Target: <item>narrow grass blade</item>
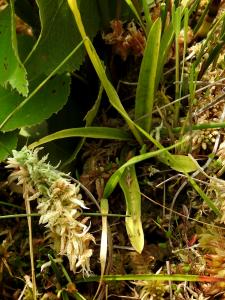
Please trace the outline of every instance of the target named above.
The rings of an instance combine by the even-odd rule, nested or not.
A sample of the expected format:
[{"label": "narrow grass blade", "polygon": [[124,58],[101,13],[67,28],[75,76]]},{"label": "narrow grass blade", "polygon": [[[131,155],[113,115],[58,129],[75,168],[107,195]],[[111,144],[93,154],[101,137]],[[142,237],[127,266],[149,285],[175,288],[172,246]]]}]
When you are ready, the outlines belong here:
[{"label": "narrow grass blade", "polygon": [[125,0],[125,1],[132,11],[136,17],[139,22],[141,26],[144,31],[145,33],[146,31],[146,29],[144,24],[140,16],[133,3],[131,0]]},{"label": "narrow grass blade", "polygon": [[208,58],[202,63],[201,68],[198,75],[198,80],[201,80],[202,77],[207,70],[210,65],[213,61],[217,59],[218,55],[221,53],[221,49],[224,47],[225,41],[225,33],[221,38],[216,45],[217,46],[213,46],[208,53]]},{"label": "narrow grass blade", "polygon": [[[180,77],[179,79],[180,69],[179,49],[179,42],[181,26],[182,10],[183,9],[179,6],[176,10],[174,6],[172,12],[172,21],[174,29],[175,35],[175,68],[176,66],[175,74],[175,78],[176,82],[175,87],[175,99],[178,99],[179,97],[179,85]],[[174,123],[175,125],[178,123],[180,106],[180,102],[176,102],[175,105],[174,119]]]},{"label": "narrow grass blade", "polygon": [[207,36],[207,37],[202,45],[201,49],[196,58],[196,61],[194,62],[194,66],[197,67],[201,61],[202,60],[202,56],[205,54],[207,45],[208,45],[213,38],[214,33],[215,35],[216,30],[218,30],[219,24],[223,21],[225,17],[225,13],[223,13],[218,19],[215,23],[212,28],[209,32]]},{"label": "narrow grass blade", "polygon": [[89,38],[87,37],[82,21],[78,7],[77,2],[77,0],[67,0],[75,19],[77,25],[84,42],[86,49],[90,59],[101,82],[105,90],[111,104],[123,117],[126,121],[131,131],[134,135],[139,143],[142,145],[143,143],[141,136],[137,129],[135,127],[133,123],[123,106],[115,89],[111,83],[108,79],[106,75],[105,70],[99,57],[97,54],[95,49]]},{"label": "narrow grass blade", "polygon": [[169,152],[167,151],[176,147],[176,145],[172,145],[172,146],[155,151],[139,155],[136,156],[130,159],[117,170],[110,178],[107,183],[105,187],[103,196],[104,198],[108,198],[111,194],[115,188],[123,173],[126,168],[133,165],[137,163],[156,156],[163,154],[165,152]]},{"label": "narrow grass blade", "polygon": [[138,253],[142,252],[144,245],[144,236],[141,219],[141,195],[139,185],[136,174],[135,167],[133,164],[125,169],[119,180],[120,187],[122,188],[126,202],[126,215],[130,216],[125,218],[126,230],[131,244]]},{"label": "narrow grass blade", "polygon": [[96,138],[109,139],[124,140],[128,140],[132,137],[126,132],[120,129],[115,128],[101,127],[83,127],[81,128],[74,128],[62,130],[49,135],[42,138],[40,140],[29,145],[29,149],[32,149],[43,144],[53,141],[53,140],[76,137]]},{"label": "narrow grass blade", "polygon": [[160,46],[158,61],[157,72],[155,82],[155,89],[157,90],[159,84],[162,77],[163,69],[164,65],[168,58],[168,54],[172,43],[174,38],[174,30],[172,21],[164,31],[161,39]]},{"label": "narrow grass blade", "polygon": [[78,300],[88,300],[78,292],[77,291],[74,295],[75,299]]},{"label": "narrow grass blade", "polygon": [[108,227],[107,216],[109,208],[107,199],[101,199],[100,205],[101,209],[102,219],[102,232],[101,236],[100,255],[101,273],[101,278],[99,283],[98,288],[94,297],[93,300],[97,299],[98,294],[100,291],[101,286],[103,281],[103,278],[105,270],[107,257],[108,238]]},{"label": "narrow grass blade", "polygon": [[58,282],[61,286],[62,283],[62,279],[63,281],[62,275],[58,267],[53,258],[49,253],[48,256],[48,257],[51,263],[51,266]]},{"label": "narrow grass blade", "polygon": [[143,8],[146,21],[147,25],[147,30],[146,28],[147,34],[147,36],[153,23],[151,18],[148,5],[147,0],[142,0],[142,4]]},{"label": "narrow grass blade", "polygon": [[[152,26],[148,36],[147,42],[142,61],[141,66],[138,82],[136,94],[135,105],[135,118],[140,127],[142,127],[145,131],[149,132],[151,128],[152,118],[152,110],[154,101],[155,87],[156,78],[158,63],[158,58],[160,45],[161,31],[161,20],[159,17]],[[147,119],[142,117],[147,114]]]},{"label": "narrow grass blade", "polygon": [[218,216],[220,215],[220,211],[219,210],[215,205],[213,202],[204,192],[197,184],[192,177],[191,177],[187,175],[189,181],[193,187],[205,202],[209,207],[210,208],[211,208],[214,213]]},{"label": "narrow grass blade", "polygon": [[[85,127],[91,126],[98,112],[102,97],[103,90],[103,86],[101,84],[100,86],[97,98],[93,106],[87,113],[84,119],[86,122]],[[82,137],[79,142],[71,156],[61,165],[62,170],[63,169],[75,160],[84,143],[85,143],[86,138],[84,137]]]},{"label": "narrow grass blade", "polygon": [[185,57],[187,49],[187,43],[188,29],[189,13],[188,8],[185,8],[184,11],[184,30],[183,28],[184,34],[183,52],[182,61],[182,66],[180,82],[181,82],[179,92],[179,98],[181,98],[182,94],[183,85],[184,81],[185,63]]},{"label": "narrow grass blade", "polygon": [[[174,274],[170,275],[164,274],[128,274],[124,275],[104,275],[104,281],[108,282],[109,281],[126,281],[140,280],[151,281],[174,281],[181,282],[185,281],[190,282],[207,282],[211,283],[216,282],[225,282],[225,278],[223,277],[206,276],[202,275],[179,274]],[[100,277],[101,276],[90,276],[90,277],[77,281],[77,283],[84,282],[92,282],[99,281]]]}]

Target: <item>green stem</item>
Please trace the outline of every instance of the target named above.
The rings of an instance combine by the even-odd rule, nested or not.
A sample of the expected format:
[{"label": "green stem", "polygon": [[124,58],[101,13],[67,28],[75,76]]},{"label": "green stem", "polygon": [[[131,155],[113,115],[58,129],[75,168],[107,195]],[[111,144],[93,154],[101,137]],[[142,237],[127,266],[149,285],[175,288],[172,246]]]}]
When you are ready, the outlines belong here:
[{"label": "green stem", "polygon": [[78,7],[77,0],[67,0],[75,19],[76,24],[83,39],[86,50],[91,61],[99,78],[100,79],[108,97],[111,104],[123,117],[126,121],[131,131],[140,145],[143,145],[143,141],[141,135],[135,127],[133,122],[130,118],[120,101],[119,97],[116,91],[108,79],[106,75],[105,70],[99,57],[96,52],[95,48],[86,34]]},{"label": "green stem", "polygon": [[[196,125],[192,125],[191,130],[197,130],[210,129],[214,129],[225,128],[225,122],[222,122],[218,123],[209,123]],[[182,129],[184,132],[188,132],[190,130],[189,126],[184,128],[180,127],[176,127],[171,129],[173,133],[179,133]],[[163,135],[165,133],[167,133],[167,129],[165,128],[163,128],[162,131]]]},{"label": "green stem", "polygon": [[[131,274],[127,275],[104,275],[103,277],[104,281],[130,281],[134,280],[155,281],[178,281],[183,282],[181,281],[196,282],[224,282],[225,278],[221,278],[208,276],[193,275],[175,274],[171,275],[163,274],[137,274],[139,275],[134,274]],[[78,280],[77,283],[84,282],[93,282],[98,281],[100,280],[100,276],[90,276],[90,277],[83,279]]]},{"label": "green stem", "polygon": [[[8,215],[4,215],[0,216],[0,220],[3,219],[15,218],[28,217],[39,217],[42,215],[39,213],[31,213],[27,214],[26,213],[22,214],[18,214]],[[130,217],[129,215],[117,214],[109,214],[93,213],[81,213],[81,215],[87,216],[108,217],[121,217],[123,218]]]}]

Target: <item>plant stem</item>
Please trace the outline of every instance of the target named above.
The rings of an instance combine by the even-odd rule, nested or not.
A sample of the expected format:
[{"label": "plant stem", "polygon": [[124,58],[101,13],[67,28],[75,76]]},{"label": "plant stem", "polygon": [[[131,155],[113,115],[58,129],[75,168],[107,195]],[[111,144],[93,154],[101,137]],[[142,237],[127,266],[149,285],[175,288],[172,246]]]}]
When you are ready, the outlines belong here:
[{"label": "plant stem", "polygon": [[36,283],[35,270],[34,259],[33,246],[32,229],[32,223],[30,213],[31,215],[31,211],[29,197],[26,197],[25,199],[26,211],[28,215],[27,217],[29,233],[29,243],[30,255],[31,269],[32,279],[32,283],[33,299],[36,300],[37,300],[37,288]]}]

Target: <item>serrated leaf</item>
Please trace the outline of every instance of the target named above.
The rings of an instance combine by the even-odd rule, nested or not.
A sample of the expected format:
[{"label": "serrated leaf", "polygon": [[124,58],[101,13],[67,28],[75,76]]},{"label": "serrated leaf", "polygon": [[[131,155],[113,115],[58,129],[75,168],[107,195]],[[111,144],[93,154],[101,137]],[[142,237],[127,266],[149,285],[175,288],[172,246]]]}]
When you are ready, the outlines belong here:
[{"label": "serrated leaf", "polygon": [[4,133],[0,132],[0,161],[3,161],[9,155],[12,150],[16,148],[17,143],[18,139],[18,132],[17,132],[13,131],[15,132]]},{"label": "serrated leaf", "polygon": [[28,83],[26,79],[26,71],[18,55],[17,43],[15,27],[15,19],[13,1],[10,1],[10,5],[7,6],[4,10],[0,11],[0,43],[1,47],[0,48],[0,83],[3,87],[8,83],[21,94],[25,97],[28,93]]},{"label": "serrated leaf", "polygon": [[126,229],[129,239],[132,245],[137,252],[140,253],[142,252],[144,245],[144,236],[141,219],[141,195],[139,185],[136,174],[135,167],[133,164],[125,169],[123,173],[120,178],[119,183],[123,191],[125,197],[126,203],[126,215],[130,216],[125,218]]},{"label": "serrated leaf", "polygon": [[[50,117],[54,113],[60,110],[65,104],[68,98],[70,90],[70,77],[67,75],[59,75],[52,78],[31,98],[22,107],[18,109],[19,105],[24,101],[24,98],[14,91],[13,92],[0,87],[0,105],[1,109],[0,114],[0,124],[4,124],[1,128],[2,131],[9,131],[26,126],[29,126],[37,124]],[[33,82],[33,90],[40,84],[40,80]],[[8,118],[15,109],[17,110],[8,120]]]},{"label": "serrated leaf", "polygon": [[[39,74],[49,74],[78,44],[81,40],[80,34],[76,26],[74,26],[74,20],[66,0],[37,0],[39,10],[41,25],[41,33],[35,46],[29,56],[26,62],[26,65],[28,72],[32,78],[36,78]],[[85,21],[85,25],[87,26],[90,37],[94,37],[99,29],[99,19],[96,1],[90,0],[81,1],[80,8]],[[62,66],[58,73],[69,72],[79,68],[84,59],[85,51],[80,48],[71,58],[67,63]]]}]

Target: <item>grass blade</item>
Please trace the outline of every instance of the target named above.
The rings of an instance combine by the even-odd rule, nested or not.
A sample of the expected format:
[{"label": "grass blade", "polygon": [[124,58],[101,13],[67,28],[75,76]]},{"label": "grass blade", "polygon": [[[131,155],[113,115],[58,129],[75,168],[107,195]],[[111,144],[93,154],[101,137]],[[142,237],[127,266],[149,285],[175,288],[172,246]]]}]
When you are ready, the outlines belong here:
[{"label": "grass blade", "polygon": [[125,1],[132,11],[136,17],[139,22],[141,26],[144,31],[145,33],[146,31],[146,29],[144,24],[141,18],[140,17],[140,16],[133,3],[131,0],[125,0]]},{"label": "grass blade", "polygon": [[[155,87],[156,78],[158,62],[159,49],[160,45],[161,29],[161,20],[159,17],[152,26],[148,36],[146,47],[145,49],[140,71],[137,89],[136,93],[135,106],[135,119],[140,121],[137,121],[140,127],[142,127],[145,131],[149,132],[151,128],[152,118],[152,110],[154,101]],[[142,117],[147,114],[147,119]]]},{"label": "grass blade", "polygon": [[101,127],[82,127],[80,128],[72,128],[59,131],[44,137],[37,141],[29,145],[29,149],[32,149],[43,144],[50,142],[54,140],[62,139],[67,138],[74,137],[99,138],[106,139],[127,140],[131,139],[131,136],[126,132],[120,129],[115,128]]},{"label": "grass blade", "polygon": [[99,57],[93,45],[88,37],[87,37],[82,21],[78,7],[77,0],[67,0],[68,3],[74,16],[76,23],[84,42],[84,44],[90,59],[101,82],[105,90],[111,104],[121,115],[126,121],[131,131],[134,135],[139,143],[142,145],[143,143],[141,136],[137,129],[135,127],[133,123],[123,106],[115,89],[111,83],[108,79],[106,75],[105,70]]},{"label": "grass blade", "polygon": [[155,89],[157,90],[161,77],[162,77],[163,67],[168,57],[168,54],[172,43],[174,38],[174,31],[172,21],[166,29],[165,29],[161,39],[160,46],[158,61],[157,72],[155,82]]},{"label": "grass blade", "polygon": [[197,184],[192,177],[191,177],[187,175],[189,181],[193,187],[205,202],[209,207],[210,208],[211,208],[214,213],[218,216],[220,215],[220,211],[219,210],[215,205],[213,202],[204,192]]},{"label": "grass blade", "polygon": [[[108,198],[111,194],[115,188],[121,177],[126,168],[137,163],[142,161],[153,157],[158,156],[166,152],[169,152],[167,151],[176,147],[176,145],[172,145],[172,146],[155,151],[139,155],[135,156],[130,159],[117,170],[116,171],[110,178],[107,183],[105,187],[103,196],[104,198]],[[172,156],[170,153],[169,154]]]}]

